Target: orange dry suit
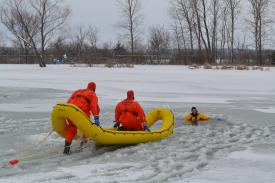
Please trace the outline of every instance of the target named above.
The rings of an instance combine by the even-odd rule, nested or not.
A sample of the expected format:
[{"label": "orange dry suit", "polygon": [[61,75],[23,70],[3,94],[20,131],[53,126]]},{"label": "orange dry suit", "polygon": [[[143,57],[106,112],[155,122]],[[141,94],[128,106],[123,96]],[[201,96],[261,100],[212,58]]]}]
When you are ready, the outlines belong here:
[{"label": "orange dry suit", "polygon": [[145,117],[144,111],[138,102],[131,99],[126,99],[121,102],[117,104],[115,111],[115,118],[116,122],[121,124],[123,128],[123,130],[130,131],[144,131]]},{"label": "orange dry suit", "polygon": [[[89,119],[92,111],[94,117],[99,116],[100,109],[98,103],[98,98],[96,94],[93,90],[87,89],[81,89],[76,91],[75,91],[68,100],[67,103],[73,104],[80,108],[87,116]],[[77,133],[77,127],[71,121],[67,120],[66,121],[67,125],[66,130],[66,135],[65,140],[70,143]]]}]

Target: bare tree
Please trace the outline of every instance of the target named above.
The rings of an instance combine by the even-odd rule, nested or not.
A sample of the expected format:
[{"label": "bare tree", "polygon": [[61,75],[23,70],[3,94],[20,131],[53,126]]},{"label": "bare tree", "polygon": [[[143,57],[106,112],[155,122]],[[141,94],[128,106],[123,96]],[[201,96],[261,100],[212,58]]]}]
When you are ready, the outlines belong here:
[{"label": "bare tree", "polygon": [[22,44],[28,45],[28,46],[33,48],[35,53],[38,58],[40,67],[46,67],[45,58],[45,50],[48,46],[49,42],[54,36],[57,30],[59,30],[64,24],[70,13],[69,8],[61,6],[62,1],[58,0],[32,0],[30,4],[29,1],[23,0],[8,0],[1,12],[1,19],[4,24],[8,29],[18,40]]},{"label": "bare tree", "polygon": [[75,45],[76,51],[78,57],[81,56],[82,53],[86,43],[87,37],[87,31],[83,29],[83,26],[79,26],[77,29],[77,30],[74,36],[73,35],[74,39],[73,44]]},{"label": "bare tree", "polygon": [[[194,56],[194,51],[197,45],[198,51],[198,55],[196,55],[196,61],[202,63],[206,62],[211,63],[215,63],[217,58],[219,33],[221,20],[221,11],[222,7],[221,0],[178,0],[174,1],[171,1],[173,18],[175,20],[179,23],[175,26],[180,28],[182,37],[189,35],[185,40],[189,41],[189,45],[191,56]],[[207,59],[203,59],[202,54],[206,52]],[[194,63],[194,58],[190,60]],[[177,35],[180,31],[177,30]]]},{"label": "bare tree", "polygon": [[[49,46],[50,50],[51,48],[51,53],[54,55],[59,57],[65,53],[66,53],[66,41],[67,37],[64,35],[58,35],[60,36],[55,39],[57,40],[52,41],[50,45]],[[63,61],[65,61],[64,59]]]},{"label": "bare tree", "polygon": [[226,6],[228,7],[228,11],[230,18],[230,26],[228,26],[228,27],[230,34],[229,33],[230,37],[229,37],[230,39],[230,60],[232,65],[234,62],[234,50],[235,32],[235,26],[237,17],[240,11],[240,0],[226,0]]},{"label": "bare tree", "polygon": [[192,1],[190,0],[177,0],[175,1],[171,1],[170,12],[171,17],[173,20],[173,25],[172,29],[173,31],[173,38],[175,41],[178,50],[177,54],[175,58],[177,63],[187,64],[189,61],[193,62],[194,50],[194,35],[195,31],[194,24],[194,15],[193,17],[194,12],[192,8]]},{"label": "bare tree", "polygon": [[[177,16],[180,20],[184,20],[187,26],[189,34],[189,40],[191,52],[191,55],[193,59],[194,45],[194,36],[193,38],[194,30],[194,16],[193,5],[192,0],[178,0],[174,2],[173,1],[176,11],[174,11],[178,14]],[[191,58],[191,62],[192,60]]]},{"label": "bare tree", "polygon": [[140,32],[139,28],[141,25],[142,21],[141,8],[141,4],[139,0],[117,0],[119,7],[121,11],[122,21],[118,23],[120,24],[118,26],[126,32],[125,35],[129,41],[130,43],[130,48],[132,57],[132,59],[134,54],[135,48],[135,44],[139,37]]},{"label": "bare tree", "polygon": [[[93,60],[97,61],[98,45],[97,46],[98,42],[98,29],[90,25],[88,28],[87,33],[87,40],[91,50],[90,51],[89,53],[92,54],[93,58]],[[90,66],[92,66],[91,63]]]},{"label": "bare tree", "polygon": [[212,3],[210,7],[211,7],[213,19],[212,17],[212,36],[211,34],[212,40],[212,46],[211,51],[212,49],[211,57],[212,62],[216,63],[217,55],[217,42],[218,28],[219,18],[221,7],[220,0],[212,0]]},{"label": "bare tree", "polygon": [[193,3],[193,10],[195,14],[195,20],[196,18],[194,29],[195,27],[195,33],[197,38],[199,53],[198,53],[199,55],[198,56],[199,60],[202,60],[202,41],[206,46],[206,42],[202,31],[202,24],[200,12],[201,7],[201,3],[200,0],[194,0],[192,1]]},{"label": "bare tree", "polygon": [[180,30],[178,25],[175,21],[174,24],[172,28],[173,33],[173,37],[172,38],[174,41],[175,45],[172,46],[176,46],[176,47],[179,53],[180,51],[181,53],[183,43],[182,42],[181,36],[180,34]]},{"label": "bare tree", "polygon": [[219,11],[220,4],[219,0],[210,0],[212,1],[204,0],[193,0],[193,10],[196,21],[194,23],[194,30],[197,38],[199,50],[200,55],[201,53],[201,42],[202,42],[206,51],[207,57],[207,62],[210,63],[214,63],[216,57],[217,39],[217,31],[218,25]]},{"label": "bare tree", "polygon": [[71,12],[69,8],[64,6],[62,0],[31,0],[31,5],[37,18],[39,19],[39,26],[38,24],[39,30],[39,38],[41,53],[41,58],[44,63],[45,49],[46,49],[48,45],[50,40],[53,38],[55,33],[63,27],[69,16]]},{"label": "bare tree", "polygon": [[151,27],[150,30],[149,44],[150,52],[155,55],[156,55],[157,59],[160,65],[161,59],[161,54],[168,50],[170,42],[170,36],[168,31],[162,26],[153,26],[155,27]]},{"label": "bare tree", "polygon": [[[23,24],[22,26],[20,16],[16,16],[18,15],[17,8],[13,5],[15,4],[20,5],[22,11],[26,11],[25,12],[21,13],[25,15],[25,19],[31,18],[31,15],[24,9],[23,8],[25,5],[23,1],[19,1],[11,0],[9,2],[8,0],[4,6],[4,3],[1,9],[1,21],[6,28],[14,35],[15,39],[11,39],[15,46],[20,46],[20,49],[22,49],[26,59],[26,64],[27,62],[27,56],[31,48],[30,45],[30,41],[27,34],[24,29]],[[31,19],[25,21],[29,23],[28,27],[29,26],[33,26],[32,29],[31,35],[34,36],[37,32],[38,29],[34,26],[37,25],[31,21]]]},{"label": "bare tree", "polygon": [[[215,22],[217,17],[215,13],[216,13],[217,8],[214,8],[213,5],[215,5],[215,0],[208,2],[210,1],[204,0],[190,0],[191,2],[194,19],[194,23],[193,28],[197,39],[199,51],[199,55],[203,54],[202,53],[202,43],[203,43],[207,56],[207,62],[209,63],[213,62],[214,59],[212,54],[213,40],[213,30],[215,30],[217,26],[217,22]],[[212,15],[213,19],[211,19],[211,15],[209,10],[212,10]],[[212,31],[211,33],[211,29],[212,27]],[[212,40],[211,38],[212,35]],[[199,58],[201,57],[200,55]]]},{"label": "bare tree", "polygon": [[206,42],[204,42],[205,48],[207,52],[208,63],[211,63],[212,61],[212,56],[211,45],[210,36],[209,25],[207,17],[208,17],[207,14],[208,10],[207,5],[207,1],[205,0],[201,0],[202,7],[203,21],[206,37]]},{"label": "bare tree", "polygon": [[98,29],[92,26],[89,26],[88,30],[87,31],[87,36],[88,42],[91,48],[92,47],[93,49],[97,49],[98,39]]},{"label": "bare tree", "polygon": [[228,21],[228,8],[226,4],[224,7],[223,5],[221,16],[221,31],[220,29],[221,33],[220,46],[220,64],[222,60],[225,59],[225,46],[227,41]]},{"label": "bare tree", "polygon": [[266,29],[268,25],[271,21],[268,17],[269,6],[270,4],[270,0],[248,0],[250,4],[250,12],[253,18],[250,22],[250,24],[253,28],[253,32],[255,43],[255,49],[256,49],[258,65],[262,65],[263,63],[263,57],[262,52],[264,43],[264,39],[266,35]]},{"label": "bare tree", "polygon": [[180,12],[178,11],[177,7],[172,4],[171,13],[172,17],[174,20],[174,28],[173,28],[175,35],[176,33],[175,37],[177,40],[178,45],[179,43],[179,47],[177,48],[181,48],[178,50],[181,50],[183,48],[185,50],[187,49],[185,31],[185,27],[184,23],[182,19],[182,16],[180,16]]},{"label": "bare tree", "polygon": [[[27,4],[25,0],[8,0],[5,5],[2,6],[1,13],[1,20],[2,22],[9,31],[15,36],[17,40],[13,40],[15,43],[20,45],[24,50],[24,54],[28,56],[29,49],[32,47],[35,51],[35,53],[38,53],[38,48],[36,47],[35,40],[35,36],[37,35],[38,31],[38,18],[28,9],[30,8]],[[40,59],[39,65],[43,67],[43,64]]]},{"label": "bare tree", "polygon": [[5,44],[3,35],[0,29],[0,47],[4,45]]},{"label": "bare tree", "polygon": [[243,34],[242,39],[239,39],[237,43],[237,56],[239,57],[237,57],[240,64],[246,64],[248,65],[250,61],[251,54],[249,50],[246,42],[247,40],[246,41],[247,37],[245,32],[244,35]]}]

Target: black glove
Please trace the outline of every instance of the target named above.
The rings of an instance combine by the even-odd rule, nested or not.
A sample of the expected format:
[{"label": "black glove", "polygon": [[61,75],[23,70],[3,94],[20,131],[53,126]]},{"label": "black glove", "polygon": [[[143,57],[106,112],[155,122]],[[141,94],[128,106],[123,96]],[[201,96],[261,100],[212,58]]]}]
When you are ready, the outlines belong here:
[{"label": "black glove", "polygon": [[150,130],[148,126],[146,125],[144,125],[144,130],[150,132]]},{"label": "black glove", "polygon": [[114,128],[118,128],[119,127],[119,123],[116,122],[114,125]]}]

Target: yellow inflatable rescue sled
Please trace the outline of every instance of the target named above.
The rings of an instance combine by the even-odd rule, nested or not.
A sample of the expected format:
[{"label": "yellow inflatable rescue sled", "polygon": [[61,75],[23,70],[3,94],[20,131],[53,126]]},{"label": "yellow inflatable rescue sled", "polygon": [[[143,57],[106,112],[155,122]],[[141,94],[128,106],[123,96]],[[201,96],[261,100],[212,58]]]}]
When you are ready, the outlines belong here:
[{"label": "yellow inflatable rescue sled", "polygon": [[152,141],[156,141],[165,138],[169,136],[173,133],[174,125],[174,118],[173,114],[171,110],[167,108],[158,108],[151,111],[146,115],[147,124],[149,128],[155,123],[160,120],[162,121],[161,127],[150,132],[146,131],[119,131],[114,128],[103,128],[98,126],[87,117],[83,111],[74,105],[65,103],[60,103],[55,106],[52,111],[51,115],[51,119],[53,128],[61,137],[65,137],[65,126],[66,128],[65,120],[68,119],[74,123],[77,127],[80,132],[85,135],[88,139],[104,145],[127,144],[135,144],[147,142]]},{"label": "yellow inflatable rescue sled", "polygon": [[198,115],[196,119],[194,119],[196,118],[192,116],[192,113],[188,113],[190,114],[185,115],[183,121],[185,122],[183,123],[190,124],[192,123],[193,120],[193,122],[196,121],[199,123],[202,123],[208,120],[209,120],[209,118],[206,114],[202,113],[198,113]]}]

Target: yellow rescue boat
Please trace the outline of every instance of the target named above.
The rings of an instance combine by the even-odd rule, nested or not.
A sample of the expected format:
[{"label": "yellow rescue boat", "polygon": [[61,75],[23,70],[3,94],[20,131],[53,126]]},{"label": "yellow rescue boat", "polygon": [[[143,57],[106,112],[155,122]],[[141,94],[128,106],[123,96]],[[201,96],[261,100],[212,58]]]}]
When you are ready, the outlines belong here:
[{"label": "yellow rescue boat", "polygon": [[195,119],[195,117],[193,117],[192,113],[189,113],[183,117],[185,118],[183,119],[184,123],[188,124],[192,124],[192,120],[194,123],[195,121],[199,123],[203,123],[209,120],[209,118],[206,114],[202,113],[198,113],[198,115]]},{"label": "yellow rescue boat", "polygon": [[146,115],[147,124],[150,128],[156,121],[162,120],[162,125],[161,127],[150,132],[144,131],[118,131],[114,128],[103,128],[98,126],[87,117],[82,110],[74,105],[65,103],[60,103],[55,106],[52,111],[51,118],[53,128],[61,137],[65,138],[65,126],[66,128],[65,120],[68,119],[73,122],[77,127],[80,132],[85,135],[88,139],[104,145],[127,144],[135,144],[147,142],[152,141],[156,141],[165,138],[169,136],[173,133],[174,125],[174,118],[173,114],[171,110],[167,108],[158,108],[151,111]]}]

